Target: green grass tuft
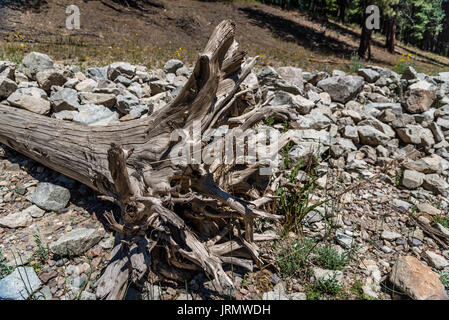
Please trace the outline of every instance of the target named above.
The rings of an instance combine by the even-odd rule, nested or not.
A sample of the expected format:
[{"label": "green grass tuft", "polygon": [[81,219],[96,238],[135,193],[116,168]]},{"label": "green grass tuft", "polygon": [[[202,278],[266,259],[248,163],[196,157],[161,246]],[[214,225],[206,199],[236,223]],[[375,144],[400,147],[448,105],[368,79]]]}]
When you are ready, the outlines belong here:
[{"label": "green grass tuft", "polygon": [[326,269],[333,270],[343,270],[349,261],[349,254],[345,252],[345,253],[340,254],[333,248],[329,245],[324,245],[316,250],[316,260],[319,265]]},{"label": "green grass tuft", "polygon": [[5,263],[6,259],[2,254],[1,250],[0,249],[0,279],[4,278],[5,277],[10,274],[13,270],[13,268],[6,265]]},{"label": "green grass tuft", "polygon": [[284,247],[280,251],[278,257],[278,264],[280,268],[281,274],[284,277],[288,277],[294,275],[301,270],[305,269],[306,264],[309,260],[309,256],[313,251],[316,244],[312,239],[305,238],[303,239],[294,241],[289,243]]},{"label": "green grass tuft", "polygon": [[449,228],[449,216],[435,216],[434,218],[434,222],[439,224],[446,228]]},{"label": "green grass tuft", "polygon": [[336,278],[335,273],[334,276],[330,278],[326,279],[320,278],[316,279],[314,283],[307,286],[306,289],[306,296],[307,300],[316,300],[320,298],[325,294],[333,296],[336,296],[342,292],[342,286]]}]

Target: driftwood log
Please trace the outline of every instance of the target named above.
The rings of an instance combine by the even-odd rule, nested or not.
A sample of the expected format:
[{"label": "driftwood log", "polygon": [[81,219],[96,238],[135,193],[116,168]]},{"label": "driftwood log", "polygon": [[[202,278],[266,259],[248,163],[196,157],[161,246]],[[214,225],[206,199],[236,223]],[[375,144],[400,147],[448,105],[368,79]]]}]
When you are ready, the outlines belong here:
[{"label": "driftwood log", "polygon": [[[202,133],[211,128],[226,124],[231,128],[250,128],[267,117],[295,119],[299,113],[285,106],[270,106],[266,95],[254,96],[252,89],[241,84],[256,63],[256,58],[246,58],[244,52],[238,51],[238,45],[234,38],[235,24],[224,20],[214,31],[205,49],[199,56],[192,75],[175,99],[162,109],[145,118],[102,127],[98,126],[90,127],[42,116],[21,109],[0,105],[0,142],[54,170],[83,183],[119,205],[121,216],[106,212],[105,217],[111,229],[116,232],[116,240],[110,261],[98,282],[97,297],[101,299],[122,299],[129,283],[142,283],[150,274],[185,282],[189,275],[203,271],[213,279],[217,290],[222,292],[233,287],[233,282],[223,268],[223,264],[233,264],[251,270],[255,261],[259,267],[263,262],[254,241],[270,239],[263,235],[254,234],[253,222],[256,217],[278,220],[282,217],[261,210],[273,197],[266,193],[255,190],[247,180],[258,173],[258,165],[235,168],[231,165],[174,164],[168,156],[175,143],[169,139],[172,131],[179,128],[191,130],[194,122],[200,120]],[[290,139],[287,133],[278,145],[281,149]],[[218,143],[212,140],[201,144]]]}]

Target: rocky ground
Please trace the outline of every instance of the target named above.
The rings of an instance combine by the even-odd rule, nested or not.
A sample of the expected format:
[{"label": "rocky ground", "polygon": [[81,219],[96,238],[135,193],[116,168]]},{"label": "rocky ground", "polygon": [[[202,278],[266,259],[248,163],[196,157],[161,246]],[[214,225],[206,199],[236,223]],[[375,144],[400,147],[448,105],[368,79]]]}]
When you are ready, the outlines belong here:
[{"label": "rocky ground", "polygon": [[[342,72],[306,72],[294,67],[264,68],[253,71],[243,85],[256,94],[264,90],[273,95],[272,105],[291,105],[302,115],[288,124],[266,118],[265,125],[281,132],[290,132],[296,142],[281,151],[283,165],[275,175],[281,183],[277,191],[282,191],[288,176],[292,176],[297,190],[308,184],[307,203],[318,205],[291,228],[261,222],[258,229],[279,234],[278,241],[263,244],[262,252],[274,258],[272,263],[262,270],[246,273],[237,268],[229,271],[237,287],[228,297],[217,294],[205,274],[200,274],[183,284],[167,282],[147,283],[142,292],[130,287],[127,295],[128,299],[368,299],[447,299],[449,280],[449,177],[449,73],[442,73],[433,77],[418,73],[411,66],[401,75],[384,68],[370,66],[351,76]],[[84,186],[0,145],[0,299],[95,299],[95,286],[102,269],[109,261],[114,238],[102,218],[104,212],[117,209]],[[187,80],[192,70],[177,59],[168,61],[163,69],[152,70],[122,62],[99,68],[90,68],[84,72],[75,66],[55,64],[49,56],[34,52],[27,55],[21,65],[0,61],[0,103],[60,119],[88,125],[106,125],[148,116],[170,102]],[[300,160],[312,158],[316,160],[315,167],[297,166]],[[291,204],[303,210],[311,205],[299,201]],[[286,208],[279,205],[271,208],[285,214]]]}]

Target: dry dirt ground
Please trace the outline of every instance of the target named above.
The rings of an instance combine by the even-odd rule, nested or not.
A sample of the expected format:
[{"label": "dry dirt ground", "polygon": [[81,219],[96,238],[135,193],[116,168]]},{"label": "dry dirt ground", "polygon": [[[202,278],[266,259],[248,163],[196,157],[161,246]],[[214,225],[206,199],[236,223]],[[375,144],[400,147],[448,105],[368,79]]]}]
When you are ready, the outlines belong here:
[{"label": "dry dirt ground", "polygon": [[[2,22],[0,26],[0,57],[13,58],[18,61],[29,51],[43,51],[58,60],[77,62],[83,65],[95,64],[121,60],[144,64],[150,67],[159,66],[170,58],[178,58],[187,63],[195,61],[196,55],[203,47],[215,26],[223,19],[233,19],[237,25],[237,39],[243,48],[253,55],[259,55],[261,65],[292,65],[301,67],[306,70],[350,69],[353,55],[358,46],[359,29],[330,21],[313,21],[304,13],[291,11],[287,12],[274,7],[245,1],[227,2],[207,2],[184,0],[159,0],[163,7],[146,6],[144,10],[124,7],[111,0],[92,1],[86,0],[59,0],[49,1],[45,4],[25,10],[17,7],[17,2],[4,0],[0,2],[0,15]],[[412,62],[420,71],[430,73],[449,70],[449,59],[404,47],[398,48],[402,54],[390,54],[382,46],[382,39],[376,36],[372,50],[374,59],[368,63],[394,68],[402,60],[408,63],[406,54],[410,53],[428,62]],[[81,18],[81,30],[68,30],[65,26],[67,6],[75,4],[80,8]],[[439,62],[438,66],[430,62],[429,58]]]}]

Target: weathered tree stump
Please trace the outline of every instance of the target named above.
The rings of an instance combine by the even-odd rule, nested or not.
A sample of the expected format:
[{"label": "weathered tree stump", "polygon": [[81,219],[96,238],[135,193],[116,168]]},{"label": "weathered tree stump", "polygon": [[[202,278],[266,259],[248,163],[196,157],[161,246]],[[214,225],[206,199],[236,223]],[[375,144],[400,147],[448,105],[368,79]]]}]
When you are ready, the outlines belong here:
[{"label": "weathered tree stump", "polygon": [[[204,51],[200,54],[192,75],[175,100],[162,109],[146,118],[103,127],[90,127],[51,118],[0,104],[0,142],[54,170],[83,183],[118,204],[121,210],[120,218],[111,213],[104,216],[116,234],[116,245],[113,250],[110,262],[100,279],[97,289],[97,297],[103,299],[122,299],[129,282],[140,283],[151,272],[171,279],[184,281],[188,273],[204,271],[213,278],[218,291],[233,287],[233,283],[223,269],[223,264],[231,263],[252,270],[254,262],[262,264],[254,241],[268,239],[253,233],[253,219],[258,218],[281,219],[277,216],[258,209],[273,198],[248,196],[246,200],[240,199],[249,193],[250,185],[244,181],[257,172],[258,166],[249,166],[244,170],[236,171],[230,165],[214,166],[202,164],[172,163],[170,153],[176,142],[169,140],[173,129],[191,130],[195,121],[201,121],[201,133],[218,125],[228,124],[233,130],[250,128],[270,115],[280,119],[296,118],[297,112],[284,106],[269,107],[267,99],[260,99],[256,106],[248,104],[250,111],[233,119],[229,114],[252,91],[241,85],[256,62],[256,58],[245,58],[245,53],[239,51],[234,36],[235,24],[224,20],[214,31]],[[230,186],[240,187],[233,195],[224,190]],[[282,137],[279,149],[288,142],[288,137]],[[218,143],[212,140],[201,144]]]}]

